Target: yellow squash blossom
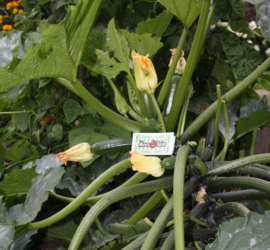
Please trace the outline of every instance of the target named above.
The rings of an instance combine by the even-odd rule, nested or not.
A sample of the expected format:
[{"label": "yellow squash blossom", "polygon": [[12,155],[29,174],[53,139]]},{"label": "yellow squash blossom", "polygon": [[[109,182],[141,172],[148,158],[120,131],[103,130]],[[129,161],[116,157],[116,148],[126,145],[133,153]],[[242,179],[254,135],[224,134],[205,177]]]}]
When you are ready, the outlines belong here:
[{"label": "yellow squash blossom", "polygon": [[149,58],[149,53],[145,56],[139,55],[141,54],[134,52],[136,51],[132,51],[132,57],[134,69],[136,83],[138,90],[142,91],[146,91],[149,94],[153,94],[157,86],[158,81],[155,69],[153,65],[151,60]]},{"label": "yellow squash blossom", "polygon": [[[175,68],[175,73],[182,74],[183,74],[185,68],[186,62],[186,61],[184,57],[184,52],[182,49],[180,57],[177,63],[176,70]],[[171,58],[170,59],[169,67],[170,67],[173,60],[174,56],[176,52],[176,48],[172,49],[170,49],[170,50],[172,54]]]},{"label": "yellow squash blossom", "polygon": [[131,158],[129,158],[130,162],[133,164],[132,167],[133,170],[145,173],[150,174],[155,177],[159,177],[163,174],[165,170],[162,167],[160,163],[161,162],[160,158],[156,157],[148,157],[144,155],[134,152],[130,152],[131,156]]},{"label": "yellow squash blossom", "polygon": [[57,159],[59,163],[61,159],[65,164],[66,166],[67,162],[68,161],[83,162],[88,161],[92,159],[94,155],[91,151],[90,148],[92,147],[87,143],[81,143],[72,147],[64,152],[57,154]]}]

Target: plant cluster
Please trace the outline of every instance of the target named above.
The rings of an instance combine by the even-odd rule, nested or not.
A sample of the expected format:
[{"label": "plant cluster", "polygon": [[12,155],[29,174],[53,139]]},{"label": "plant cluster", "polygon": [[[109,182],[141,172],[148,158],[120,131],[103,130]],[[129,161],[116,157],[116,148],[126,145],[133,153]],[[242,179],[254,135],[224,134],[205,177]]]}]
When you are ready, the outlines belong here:
[{"label": "plant cluster", "polygon": [[[125,249],[161,250],[178,249],[269,249],[270,196],[269,169],[270,154],[267,146],[259,153],[257,149],[262,142],[256,140],[258,129],[270,125],[270,111],[266,96],[261,96],[254,90],[261,89],[270,90],[270,60],[267,53],[269,45],[269,1],[253,0],[246,3],[239,0],[159,0],[155,2],[123,0],[108,1],[96,0],[28,0],[22,1],[1,1],[2,7],[0,49],[0,249],[37,249],[39,243],[59,238],[64,241],[54,249],[112,250]],[[176,138],[174,150],[171,155],[148,156],[131,151],[132,141],[132,132],[164,133],[173,131]]]}]

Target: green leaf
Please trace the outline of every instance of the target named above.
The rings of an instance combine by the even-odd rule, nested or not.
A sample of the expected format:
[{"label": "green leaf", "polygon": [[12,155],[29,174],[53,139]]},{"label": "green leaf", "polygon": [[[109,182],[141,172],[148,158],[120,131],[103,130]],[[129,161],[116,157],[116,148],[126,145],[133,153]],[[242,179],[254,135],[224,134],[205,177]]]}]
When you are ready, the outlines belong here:
[{"label": "green leaf", "polygon": [[32,183],[31,184],[32,179],[36,177],[38,175],[35,170],[35,168],[30,168],[32,169],[13,170],[8,174],[4,176],[4,180],[0,183],[0,195],[4,195],[4,197],[8,198],[9,202],[26,194],[27,194],[31,187]]},{"label": "green leaf", "polygon": [[246,11],[246,3],[245,3],[241,0],[230,0],[230,3],[233,9],[236,13],[238,15],[241,17],[243,17]]},{"label": "green leaf", "polygon": [[38,229],[33,229],[35,230],[31,230],[25,233],[20,236],[14,241],[11,243],[7,249],[8,250],[24,250],[26,245],[31,241],[31,236],[37,233]]},{"label": "green leaf", "polygon": [[58,168],[52,168],[48,169],[43,173],[39,175],[32,180],[32,186],[28,193],[24,204],[19,204],[14,206],[10,208],[9,213],[10,218],[14,219],[17,225],[22,225],[32,221],[40,210],[43,202],[47,200],[48,196],[48,191],[53,189],[59,182],[64,172],[64,168],[60,167]]},{"label": "green leaf", "polygon": [[[58,168],[65,163],[61,162],[63,161],[58,162],[55,154],[49,154],[51,155],[46,155],[39,159],[36,159],[34,163],[31,165],[36,165],[36,173],[44,173],[47,169],[54,168]],[[27,169],[28,165],[26,165],[22,167]]]},{"label": "green leaf", "polygon": [[152,58],[156,53],[163,45],[164,44],[160,42],[161,37],[151,37],[151,34],[149,33],[144,34],[140,35],[136,33],[131,33],[126,30],[121,30],[121,33],[125,36],[129,43],[132,50],[134,50],[144,56],[148,54],[149,52],[149,57]]},{"label": "green leaf", "polygon": [[268,105],[267,104],[255,99],[250,99],[247,104],[243,105],[240,110],[240,118],[246,118],[250,116],[253,112],[256,112],[260,110],[262,111],[262,110],[266,111],[270,111],[270,109]]},{"label": "green leaf", "polygon": [[270,212],[266,211],[264,215],[261,215],[257,213],[251,212],[245,217],[235,218],[227,222],[222,223],[219,227],[219,231],[216,238],[214,242],[207,245],[206,250],[221,250],[225,249],[236,250],[249,250],[247,249],[257,250],[268,249],[270,244],[269,229],[268,231],[270,220]]},{"label": "green leaf", "polygon": [[65,178],[60,181],[60,182],[57,186],[57,188],[62,189],[69,189],[72,195],[76,197],[77,196],[84,190],[82,186],[76,181],[72,178]]},{"label": "green leaf", "polygon": [[250,33],[250,32],[248,24],[244,18],[242,18],[235,20],[231,20],[229,21],[229,25],[233,31],[243,33]]},{"label": "green leaf", "polygon": [[137,34],[142,34],[149,33],[157,37],[161,37],[164,32],[169,24],[173,16],[173,15],[170,11],[166,10],[161,14],[159,15],[154,18],[149,18],[146,20],[138,23],[137,27],[136,28]]},{"label": "green leaf", "polygon": [[225,31],[222,36],[222,40],[221,41],[223,48],[224,52],[228,55],[238,55],[238,56],[243,54],[243,49],[240,43],[240,38],[235,34],[229,31]]},{"label": "green leaf", "polygon": [[231,72],[231,70],[229,66],[229,64],[222,60],[218,60],[214,65],[213,69],[212,70],[212,75],[215,76],[215,77],[224,89],[226,89],[226,84],[229,76]]},{"label": "green leaf", "polygon": [[14,235],[15,231],[14,227],[5,211],[5,206],[2,202],[2,198],[0,195],[0,215],[1,213],[0,220],[0,249],[6,249],[13,240]]},{"label": "green leaf", "polygon": [[60,124],[55,124],[52,128],[50,132],[48,133],[48,137],[52,139],[57,141],[61,141],[63,137],[63,126]]},{"label": "green leaf", "polygon": [[82,103],[81,115],[90,114],[91,114],[94,118],[97,112],[96,111],[90,104],[83,100]]},{"label": "green leaf", "polygon": [[54,13],[57,9],[58,9],[65,5],[72,3],[74,3],[74,0],[51,0],[51,8]]},{"label": "green leaf", "polygon": [[109,137],[111,139],[123,137],[129,137],[131,136],[131,132],[125,129],[122,129],[118,126],[106,120],[105,119],[104,124],[100,129],[100,132],[105,135]]},{"label": "green leaf", "polygon": [[181,22],[189,28],[195,20],[201,11],[202,1],[192,0],[185,0],[181,1],[175,0],[158,0],[158,2],[159,2],[172,12],[173,14],[179,18]]},{"label": "green leaf", "polygon": [[66,242],[68,243],[71,242],[72,239],[76,231],[78,226],[72,221],[74,220],[70,220],[66,221],[61,221],[51,226],[47,229],[46,234],[50,236],[55,237],[62,239]]},{"label": "green leaf", "polygon": [[81,111],[81,106],[78,102],[73,99],[67,99],[64,103],[63,108],[66,118],[68,124],[70,124],[72,122],[80,115]]},{"label": "green leaf", "polygon": [[259,58],[259,53],[255,50],[253,46],[247,43],[244,43],[242,47],[244,48],[245,53],[241,56],[236,56],[232,57],[230,61],[231,63],[232,68],[235,72],[237,75],[237,79],[240,80],[244,79],[246,77],[254,71],[258,66],[260,57]]},{"label": "green leaf", "polygon": [[270,1],[263,1],[257,5],[257,13],[258,11],[257,19],[257,23],[259,27],[260,25],[262,32],[263,36],[269,41],[270,41]]},{"label": "green leaf", "polygon": [[229,20],[229,16],[232,10],[232,7],[229,0],[222,0],[220,4],[216,7],[214,13],[211,23],[211,25],[216,24],[220,19]]},{"label": "green leaf", "polygon": [[[50,25],[48,28],[46,22],[42,27],[41,43],[33,45],[33,47],[28,48],[23,59],[14,58],[12,62],[3,68],[0,68],[0,76],[1,80],[0,87],[0,91],[4,90],[8,88],[30,79],[46,77],[51,77],[69,79],[73,79],[76,74],[77,69],[86,40],[93,25],[103,1],[101,0],[91,0],[89,1],[83,0],[76,6],[70,6],[70,10],[67,15],[64,21],[55,25]],[[45,59],[41,57],[39,52],[45,48],[50,47],[50,50]]]},{"label": "green leaf", "polygon": [[270,92],[270,75],[266,72],[260,76],[259,81],[266,90]]},{"label": "green leaf", "polygon": [[234,139],[236,139],[249,132],[256,128],[264,125],[270,121],[270,111],[259,111],[251,113],[249,117],[241,118],[237,121],[235,126],[236,130],[235,132]]},{"label": "green leaf", "polygon": [[[19,100],[15,105],[15,110],[18,111],[30,111],[34,109],[36,105],[35,101],[34,101],[30,98],[26,97],[24,98]],[[28,112],[26,113],[21,113],[15,114],[15,118],[16,124],[19,129],[24,132],[29,126],[29,121],[30,113]]]}]

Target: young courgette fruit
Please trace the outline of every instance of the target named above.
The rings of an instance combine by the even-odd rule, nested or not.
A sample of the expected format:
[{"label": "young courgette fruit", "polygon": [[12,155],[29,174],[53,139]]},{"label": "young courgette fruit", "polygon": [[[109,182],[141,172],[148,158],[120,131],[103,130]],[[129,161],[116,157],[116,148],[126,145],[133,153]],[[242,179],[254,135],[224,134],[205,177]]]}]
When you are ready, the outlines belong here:
[{"label": "young courgette fruit", "polygon": [[96,143],[91,146],[91,152],[95,154],[100,155],[109,153],[117,151],[126,151],[131,150],[132,141],[132,137],[128,137],[124,138],[121,138],[113,139]]},{"label": "young courgette fruit", "polygon": [[152,101],[151,97],[145,92],[141,92],[142,94],[142,100],[144,107],[146,115],[146,116],[148,119],[155,118],[155,111]]},{"label": "young courgette fruit", "polygon": [[169,115],[172,105],[175,93],[181,79],[181,75],[175,73],[172,78],[169,89],[169,91],[166,97],[164,107],[164,117],[167,117]]}]

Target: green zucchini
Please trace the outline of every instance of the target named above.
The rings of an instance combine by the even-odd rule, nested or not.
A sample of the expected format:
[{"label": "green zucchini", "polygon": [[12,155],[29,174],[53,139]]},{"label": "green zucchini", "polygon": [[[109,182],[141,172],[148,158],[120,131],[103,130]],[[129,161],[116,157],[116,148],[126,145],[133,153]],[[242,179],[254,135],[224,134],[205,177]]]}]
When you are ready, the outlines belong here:
[{"label": "green zucchini", "polygon": [[155,109],[152,102],[151,97],[145,92],[141,92],[142,96],[142,100],[146,114],[146,116],[148,119],[155,118]]},{"label": "green zucchini", "polygon": [[164,117],[167,117],[169,115],[172,105],[175,93],[181,79],[181,75],[175,73],[172,78],[169,89],[169,93],[168,91],[165,101],[164,108]]},{"label": "green zucchini", "polygon": [[91,152],[95,154],[100,155],[109,153],[117,151],[126,151],[131,150],[132,140],[132,138],[131,137],[127,137],[125,138],[121,138],[113,139],[96,143],[91,146]]}]

